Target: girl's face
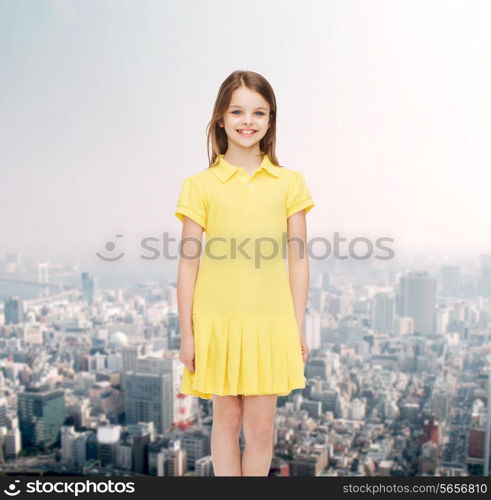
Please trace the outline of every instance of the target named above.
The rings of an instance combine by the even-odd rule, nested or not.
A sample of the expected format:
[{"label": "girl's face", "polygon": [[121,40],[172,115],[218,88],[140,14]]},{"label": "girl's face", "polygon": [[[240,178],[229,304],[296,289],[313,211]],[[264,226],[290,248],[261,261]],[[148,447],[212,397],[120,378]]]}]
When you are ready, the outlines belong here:
[{"label": "girl's face", "polygon": [[228,140],[243,148],[250,148],[256,145],[265,136],[270,125],[269,120],[270,108],[268,102],[257,92],[242,86],[235,90],[232,94],[230,104],[221,121],[227,135]]}]

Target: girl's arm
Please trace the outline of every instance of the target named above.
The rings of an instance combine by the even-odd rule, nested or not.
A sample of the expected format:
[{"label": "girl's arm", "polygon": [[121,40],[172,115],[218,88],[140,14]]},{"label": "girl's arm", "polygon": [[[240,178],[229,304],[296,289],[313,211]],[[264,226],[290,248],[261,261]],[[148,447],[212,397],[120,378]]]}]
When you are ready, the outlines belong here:
[{"label": "girl's arm", "polygon": [[187,216],[184,217],[181,241],[179,248],[179,261],[177,283],[177,297],[181,338],[182,340],[192,338],[193,334],[192,325],[192,307],[194,290],[200,261],[202,238],[203,228]]},{"label": "girl's arm", "polygon": [[289,217],[287,221],[288,229],[288,265],[290,286],[292,294],[296,318],[301,338],[304,339],[304,319],[307,302],[310,277],[309,261],[307,251],[307,235],[305,211],[302,210]]}]

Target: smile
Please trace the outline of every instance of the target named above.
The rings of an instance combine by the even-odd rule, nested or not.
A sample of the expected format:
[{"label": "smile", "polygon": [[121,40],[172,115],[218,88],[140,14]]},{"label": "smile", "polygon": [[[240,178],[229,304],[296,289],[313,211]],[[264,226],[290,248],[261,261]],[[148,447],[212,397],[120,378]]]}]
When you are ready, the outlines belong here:
[{"label": "smile", "polygon": [[243,135],[251,135],[257,132],[255,131],[257,130],[247,129],[238,129],[237,132]]}]

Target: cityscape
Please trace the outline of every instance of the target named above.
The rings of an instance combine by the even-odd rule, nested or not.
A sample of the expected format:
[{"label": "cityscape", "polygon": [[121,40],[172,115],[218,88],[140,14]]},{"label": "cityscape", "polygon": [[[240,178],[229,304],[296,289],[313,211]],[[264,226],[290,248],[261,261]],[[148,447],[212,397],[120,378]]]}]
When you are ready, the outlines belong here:
[{"label": "cityscape", "polygon": [[[486,476],[490,474],[491,370],[491,254],[480,254],[465,261],[424,258],[388,264],[370,260],[311,260],[309,297],[305,317],[305,335],[311,352],[305,366],[306,386],[278,399],[270,476]],[[119,287],[106,287],[95,273],[79,266],[49,263],[17,253],[0,254],[0,475],[168,476],[214,476],[209,444],[214,411],[212,401],[179,393],[184,366],[179,359],[180,338],[175,271],[152,281],[144,280]]]},{"label": "cityscape", "polygon": [[[231,165],[251,170],[257,152],[271,151],[273,163],[303,178],[315,207],[306,219],[309,284],[303,325],[308,351],[304,365],[305,385],[277,398],[271,466],[262,434],[264,401],[242,401],[243,414],[252,414],[257,433],[240,433],[241,475],[261,469],[271,477],[330,478],[326,494],[356,494],[487,493],[491,467],[491,254],[487,210],[491,180],[489,132],[491,128],[490,1],[251,1],[239,6],[225,0],[183,2],[168,0],[112,1],[0,0],[1,70],[0,161],[0,472],[5,496],[29,494],[135,493],[160,495],[154,477],[213,477],[238,468],[237,446],[226,456],[229,439],[215,440],[219,403],[180,392],[186,372],[180,343],[194,323],[178,313],[178,267],[189,277],[197,266],[180,266],[179,253],[185,230],[176,214],[182,188],[203,207],[200,215],[217,214],[225,222],[241,197],[230,194],[231,206],[215,211],[217,196],[227,191],[221,181],[205,194],[194,180],[212,166],[216,152],[227,156]],[[266,223],[283,196],[286,220],[295,204],[295,182],[283,191],[252,188],[243,194],[247,207],[225,231],[205,229],[206,237],[231,237],[230,254],[244,256],[249,237],[261,236],[253,261],[268,266],[282,230],[282,245],[288,236],[283,217],[273,234]],[[257,321],[256,337],[228,335],[234,341],[208,351],[203,388],[218,371],[252,394],[246,379],[274,380],[279,373],[260,346],[278,354],[276,340],[290,339],[279,326],[271,342],[261,342],[262,324]],[[220,288],[211,272],[196,298],[220,290],[219,299],[239,296],[259,305],[263,296],[276,299],[263,309],[282,304],[274,278],[264,286],[248,287],[242,267],[234,279],[225,265]],[[295,295],[305,299],[305,266],[288,274]],[[238,84],[260,93],[247,105],[234,107]],[[243,78],[230,85],[226,77],[237,70],[256,72],[264,83]],[[262,199],[264,210],[249,225],[250,201]],[[302,480],[286,481],[288,493],[309,493]],[[286,225],[303,234],[303,220]],[[255,350],[260,356],[250,357],[234,346]],[[189,305],[190,280],[184,279],[184,294]],[[303,369],[297,356],[295,379]],[[238,135],[245,129],[255,130],[257,135]],[[251,123],[228,126],[241,118]],[[266,98],[268,107],[251,102]],[[289,298],[285,276],[283,299]]]}]

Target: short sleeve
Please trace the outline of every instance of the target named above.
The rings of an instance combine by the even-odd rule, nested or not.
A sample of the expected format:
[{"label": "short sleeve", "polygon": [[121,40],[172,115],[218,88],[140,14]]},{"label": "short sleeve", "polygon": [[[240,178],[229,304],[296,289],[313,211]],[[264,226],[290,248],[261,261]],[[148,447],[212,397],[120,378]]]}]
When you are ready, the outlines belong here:
[{"label": "short sleeve", "polygon": [[294,171],[294,177],[290,185],[287,198],[287,218],[296,213],[304,209],[306,215],[315,204],[312,199],[311,194],[306,184],[303,174],[298,171]]},{"label": "short sleeve", "polygon": [[180,221],[184,222],[184,216],[187,216],[200,225],[206,232],[207,213],[206,206],[206,202],[201,192],[195,179],[191,176],[184,179],[177,203],[177,208],[174,214],[178,217]]}]

